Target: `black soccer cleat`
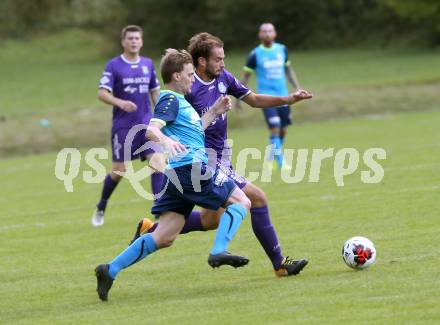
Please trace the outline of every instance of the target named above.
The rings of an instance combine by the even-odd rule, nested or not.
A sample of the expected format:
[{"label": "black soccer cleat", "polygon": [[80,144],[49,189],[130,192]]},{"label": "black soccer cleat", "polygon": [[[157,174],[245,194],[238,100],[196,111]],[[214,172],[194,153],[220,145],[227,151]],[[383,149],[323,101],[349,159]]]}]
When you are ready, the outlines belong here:
[{"label": "black soccer cleat", "polygon": [[308,263],[308,259],[293,260],[288,257],[286,257],[283,262],[283,263],[280,268],[281,269],[275,270],[275,274],[279,277],[283,277],[295,275],[299,274]]},{"label": "black soccer cleat", "polygon": [[235,267],[233,268],[242,267],[249,263],[249,259],[245,257],[234,255],[228,252],[224,252],[222,253],[216,254],[214,255],[210,254],[208,258],[208,264],[213,268],[219,267],[222,265],[229,265]]},{"label": "black soccer cleat", "polygon": [[107,301],[108,299],[108,292],[109,292],[114,280],[110,277],[109,272],[109,265],[107,264],[100,264],[102,265],[98,265],[95,269],[95,274],[97,278],[97,290],[99,297],[102,301]]}]

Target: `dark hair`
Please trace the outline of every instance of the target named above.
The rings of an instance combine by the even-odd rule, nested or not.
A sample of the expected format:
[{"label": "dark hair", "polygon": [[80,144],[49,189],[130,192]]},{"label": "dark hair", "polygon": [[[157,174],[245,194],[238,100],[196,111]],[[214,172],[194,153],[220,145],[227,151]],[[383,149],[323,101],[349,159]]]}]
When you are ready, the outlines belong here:
[{"label": "dark hair", "polygon": [[142,27],[135,25],[128,25],[124,27],[121,32],[121,39],[124,39],[128,31],[129,32],[137,32],[141,33],[141,35],[143,34],[143,30]]},{"label": "dark hair", "polygon": [[170,48],[165,51],[165,53],[162,57],[160,64],[160,69],[162,78],[164,83],[168,83],[172,81],[172,75],[177,72],[178,73],[184,70],[184,65],[189,63],[193,63],[191,56],[186,50],[178,50]]},{"label": "dark hair", "polygon": [[194,63],[197,68],[198,62],[198,57],[202,57],[208,60],[210,53],[212,48],[217,47],[223,47],[224,45],[221,39],[208,33],[204,32],[205,33],[200,33],[195,35],[189,40],[188,51],[191,55]]}]

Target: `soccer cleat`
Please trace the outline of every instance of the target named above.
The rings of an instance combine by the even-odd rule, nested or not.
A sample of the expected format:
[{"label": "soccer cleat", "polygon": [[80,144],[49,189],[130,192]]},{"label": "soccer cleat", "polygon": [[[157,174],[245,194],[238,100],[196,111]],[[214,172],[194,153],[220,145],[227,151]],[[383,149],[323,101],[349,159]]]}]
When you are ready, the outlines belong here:
[{"label": "soccer cleat", "polygon": [[96,227],[102,226],[104,223],[104,211],[100,210],[96,210],[96,211],[92,217],[91,221],[93,226]]},{"label": "soccer cleat", "polygon": [[208,258],[208,264],[213,268],[219,267],[222,265],[229,265],[235,267],[233,268],[242,267],[249,263],[249,259],[245,257],[234,255],[228,252],[224,252],[222,253],[216,254],[214,255],[210,254]]},{"label": "soccer cleat", "polygon": [[137,226],[137,228],[132,240],[131,239],[130,245],[137,239],[142,235],[147,233],[154,225],[154,224],[151,220],[147,218],[144,218],[140,220]]},{"label": "soccer cleat", "polygon": [[107,264],[100,264],[102,265],[98,265],[95,269],[95,273],[97,280],[97,290],[99,297],[102,301],[107,301],[108,299],[108,293],[110,289],[112,286],[114,280],[110,277],[109,272],[109,265]]},{"label": "soccer cleat", "polygon": [[283,261],[282,265],[281,266],[278,270],[274,270],[277,277],[285,277],[299,274],[304,267],[308,264],[308,260],[306,259],[294,260],[288,258],[290,257],[286,257]]}]

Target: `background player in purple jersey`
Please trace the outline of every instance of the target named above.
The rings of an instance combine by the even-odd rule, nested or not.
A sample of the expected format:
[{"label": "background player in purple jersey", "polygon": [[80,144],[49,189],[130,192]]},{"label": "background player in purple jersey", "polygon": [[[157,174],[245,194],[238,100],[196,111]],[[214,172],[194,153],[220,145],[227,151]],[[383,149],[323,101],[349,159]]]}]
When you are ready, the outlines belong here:
[{"label": "background player in purple jersey", "polygon": [[[219,97],[227,94],[242,100],[252,107],[272,107],[293,104],[298,101],[313,97],[310,93],[304,90],[284,96],[276,96],[256,94],[243,85],[229,72],[225,68],[223,42],[218,38],[207,33],[200,33],[190,39],[188,50],[191,54],[196,68],[195,80],[190,93],[185,97],[201,116]],[[286,258],[281,254],[281,250],[274,227],[271,223],[266,195],[261,189],[233,171],[230,160],[230,149],[224,146],[227,135],[227,122],[226,113],[216,119],[205,131],[205,147],[214,149],[217,153],[217,164],[229,177],[233,179],[251,201],[251,220],[254,233],[270,259],[277,276],[297,275],[308,263],[305,258],[297,261]],[[199,231],[215,229],[218,225],[219,216],[223,213],[222,209],[215,211],[204,209],[200,212],[194,211],[187,219],[182,232]],[[135,239],[142,233],[153,231],[158,223],[153,225],[149,219],[145,218],[139,224],[135,235]]]},{"label": "background player in purple jersey", "polygon": [[[102,194],[92,218],[92,226],[102,226],[104,222],[104,214],[108,200],[122,177],[115,172],[125,172],[125,162],[138,158],[150,160],[150,165],[154,165],[152,161],[154,152],[151,148],[138,153],[137,149],[147,142],[145,130],[136,133],[132,139],[127,139],[130,129],[138,124],[148,125],[151,117],[150,98],[154,106],[159,95],[160,87],[152,60],[138,55],[143,45],[141,26],[129,25],[124,28],[121,33],[121,44],[123,48],[123,54],[112,59],[107,63],[99,84],[98,98],[105,103],[113,106],[113,115],[111,135],[112,153],[112,170],[106,177],[103,185]],[[154,172],[151,177],[153,194],[159,193],[162,180],[162,173]],[[128,145],[131,140],[130,157],[125,157],[124,146],[126,139]],[[161,164],[159,155],[155,155],[156,164]]]},{"label": "background player in purple jersey", "polygon": [[[262,94],[279,95],[288,95],[287,78],[295,89],[299,89],[300,86],[295,73],[292,68],[285,45],[275,42],[276,36],[276,31],[274,25],[270,23],[264,23],[260,26],[258,35],[261,42],[259,46],[253,49],[249,55],[244,70],[242,80],[242,84],[246,85],[254,71],[257,79],[257,91]],[[286,128],[292,123],[290,107],[286,105],[281,106],[268,108],[263,110],[264,116],[270,132],[270,143],[273,149],[271,154],[266,158],[269,168],[277,167],[273,164],[275,158],[279,168],[285,167],[290,168],[284,163],[282,146],[286,135]],[[240,109],[240,101],[237,101],[236,106]]]}]

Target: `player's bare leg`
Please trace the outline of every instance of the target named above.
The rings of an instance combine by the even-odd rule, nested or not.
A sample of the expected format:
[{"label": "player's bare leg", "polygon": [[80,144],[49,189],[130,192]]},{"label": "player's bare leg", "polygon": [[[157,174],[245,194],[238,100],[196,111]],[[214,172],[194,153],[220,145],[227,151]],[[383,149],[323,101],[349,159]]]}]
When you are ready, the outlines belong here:
[{"label": "player's bare leg", "polygon": [[100,200],[97,205],[96,210],[91,220],[93,226],[98,227],[104,225],[104,215],[107,204],[107,201],[110,197],[112,193],[120,181],[122,177],[120,174],[125,172],[125,166],[124,162],[112,162],[112,169],[110,173],[106,177],[104,181],[103,188]]}]

